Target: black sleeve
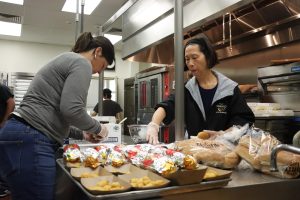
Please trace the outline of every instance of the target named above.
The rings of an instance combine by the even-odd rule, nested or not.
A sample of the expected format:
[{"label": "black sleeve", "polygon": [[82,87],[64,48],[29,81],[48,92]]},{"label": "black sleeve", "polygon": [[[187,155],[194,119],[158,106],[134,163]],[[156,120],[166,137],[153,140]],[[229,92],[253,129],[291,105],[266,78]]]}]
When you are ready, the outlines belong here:
[{"label": "black sleeve", "polygon": [[122,112],[123,111],[120,105],[117,103],[117,113]]},{"label": "black sleeve", "polygon": [[93,111],[97,113],[98,113],[98,103],[97,103],[94,108]]},{"label": "black sleeve", "polygon": [[163,121],[164,124],[169,124],[174,120],[175,116],[175,96],[176,95],[172,94],[168,97],[168,99],[157,104],[154,109],[156,109],[160,107],[164,108],[165,112],[166,112],[166,116]]},{"label": "black sleeve", "polygon": [[238,85],[234,90],[234,94],[231,102],[230,117],[228,126],[230,127],[234,125],[240,125],[242,126],[248,123],[251,125],[255,122],[255,117],[252,111],[249,106],[248,106],[246,101],[242,95],[238,87]]}]

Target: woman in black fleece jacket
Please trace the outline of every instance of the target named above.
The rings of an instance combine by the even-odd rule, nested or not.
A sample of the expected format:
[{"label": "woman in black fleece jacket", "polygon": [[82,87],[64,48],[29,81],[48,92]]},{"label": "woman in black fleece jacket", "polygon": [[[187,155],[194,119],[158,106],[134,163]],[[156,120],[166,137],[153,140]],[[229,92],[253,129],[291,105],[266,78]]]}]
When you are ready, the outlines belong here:
[{"label": "woman in black fleece jacket", "polygon": [[[207,130],[212,130],[216,131],[225,130],[234,125],[243,125],[247,123],[254,123],[254,114],[248,106],[239,89],[237,83],[218,72],[211,69],[213,67],[218,63],[217,55],[211,44],[206,37],[200,37],[188,41],[184,48],[185,64],[186,64],[185,69],[190,71],[193,76],[185,85],[184,91],[185,109],[185,125],[189,136],[196,136],[200,131]],[[175,99],[173,94],[168,99],[158,104],[155,108],[156,110],[152,118],[152,121],[148,124],[147,135],[147,140],[152,144],[158,144],[158,137],[159,125],[161,122],[168,124],[174,120],[175,114]]]}]

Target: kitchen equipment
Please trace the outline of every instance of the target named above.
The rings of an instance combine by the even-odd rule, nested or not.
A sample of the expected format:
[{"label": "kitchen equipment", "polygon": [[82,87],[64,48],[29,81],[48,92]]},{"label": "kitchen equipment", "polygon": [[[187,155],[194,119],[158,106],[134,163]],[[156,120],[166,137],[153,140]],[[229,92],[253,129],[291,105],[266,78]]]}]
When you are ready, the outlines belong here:
[{"label": "kitchen equipment", "polygon": [[144,125],[136,124],[134,125],[128,125],[129,132],[132,139],[135,144],[140,143],[147,143],[146,136],[147,129],[147,125]]},{"label": "kitchen equipment", "polygon": [[290,64],[280,65],[273,66],[261,67],[257,69],[258,77],[258,88],[261,94],[261,102],[274,103],[279,103],[283,109],[289,109],[294,110],[296,116],[300,114],[300,101],[299,103],[300,95],[300,62],[295,62]]},{"label": "kitchen equipment", "polygon": [[282,115],[257,117],[255,123],[258,127],[268,131],[272,134],[276,136],[280,141],[284,143],[291,144],[293,136],[297,131],[292,127],[296,126],[293,119],[300,116],[300,101],[299,103],[300,95],[300,62],[293,62],[295,63],[277,65],[273,66],[261,67],[257,69],[258,83],[258,88],[260,95],[260,102],[265,103],[276,103],[280,104],[281,110],[293,110],[295,117],[286,115]]},{"label": "kitchen equipment", "polygon": [[[136,74],[135,87],[135,110],[137,118],[137,124],[147,124],[152,120],[152,116],[155,111],[154,107],[163,100],[167,99],[170,94],[174,92],[175,88],[174,75],[174,66],[154,66]],[[159,138],[158,138],[160,142],[167,143],[174,142],[175,138],[174,130],[174,126],[175,125],[171,124],[167,126],[161,126],[159,134]]]},{"label": "kitchen equipment", "polygon": [[271,60],[271,65],[278,65],[287,64],[295,62],[300,62],[300,58],[291,58],[289,59],[277,59]]},{"label": "kitchen equipment", "polygon": [[[128,117],[127,118],[127,119],[124,123],[124,127],[126,127],[131,124],[135,124],[136,123],[136,119],[135,100],[134,85],[135,77],[131,77],[124,80],[124,116]],[[124,128],[124,135],[130,135],[128,129],[126,128]]]},{"label": "kitchen equipment", "polygon": [[31,82],[34,77],[34,74],[32,73],[14,72],[15,73],[11,73],[11,84],[13,87],[14,94],[16,98],[15,99],[15,107],[18,108],[23,98],[26,93]]}]

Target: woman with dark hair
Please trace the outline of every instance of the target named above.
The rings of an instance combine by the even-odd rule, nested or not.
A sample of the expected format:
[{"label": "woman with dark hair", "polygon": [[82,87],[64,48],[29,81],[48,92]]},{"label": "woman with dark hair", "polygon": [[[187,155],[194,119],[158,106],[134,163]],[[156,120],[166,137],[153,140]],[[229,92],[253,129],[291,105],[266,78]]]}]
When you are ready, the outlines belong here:
[{"label": "woman with dark hair", "polygon": [[55,158],[55,153],[58,147],[62,145],[64,138],[71,137],[78,139],[83,139],[93,142],[98,142],[107,137],[108,131],[105,126],[89,116],[86,111],[86,103],[88,90],[92,74],[97,73],[101,73],[106,67],[114,62],[115,58],[114,48],[111,42],[107,38],[100,36],[93,38],[90,32],[81,34],[71,52],[63,53],[54,58],[38,71],[31,83],[18,109],[17,108],[0,132],[0,153],[1,157],[0,174],[7,182],[11,191],[12,199],[17,200],[25,199],[48,200],[53,200],[54,196],[56,167]]},{"label": "woman with dark hair", "polygon": [[[189,70],[193,77],[185,84],[184,92],[185,108],[185,126],[189,137],[192,136],[196,136],[200,131],[207,130],[212,130],[217,131],[226,130],[234,125],[243,125],[247,123],[253,123],[255,118],[253,113],[242,96],[237,83],[228,78],[222,74],[212,69],[218,62],[217,55],[208,39],[205,37],[190,39],[184,47],[185,70]],[[161,122],[168,124],[172,122],[175,116],[175,99],[173,94],[167,100],[160,103],[155,107],[156,110],[152,118],[152,121],[148,124],[147,133],[147,139],[149,143],[156,144],[158,143],[158,137],[159,125]]]}]

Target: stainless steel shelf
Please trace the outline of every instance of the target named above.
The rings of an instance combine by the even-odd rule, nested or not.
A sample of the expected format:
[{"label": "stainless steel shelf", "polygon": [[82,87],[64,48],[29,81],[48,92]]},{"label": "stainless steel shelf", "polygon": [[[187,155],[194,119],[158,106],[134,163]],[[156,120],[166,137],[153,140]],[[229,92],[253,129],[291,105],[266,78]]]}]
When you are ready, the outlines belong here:
[{"label": "stainless steel shelf", "polygon": [[13,73],[11,73],[11,84],[13,87],[13,92],[15,96],[15,105],[17,109],[23,99],[23,98],[26,93],[31,82],[35,74],[31,73],[15,72]]}]

